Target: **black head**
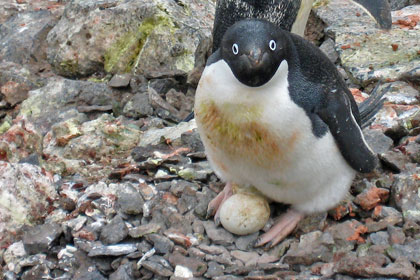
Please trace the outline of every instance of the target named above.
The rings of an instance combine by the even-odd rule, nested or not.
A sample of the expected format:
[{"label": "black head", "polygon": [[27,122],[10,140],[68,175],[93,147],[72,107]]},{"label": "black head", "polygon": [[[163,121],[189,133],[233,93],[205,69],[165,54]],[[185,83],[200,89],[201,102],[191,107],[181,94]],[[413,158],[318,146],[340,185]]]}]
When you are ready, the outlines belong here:
[{"label": "black head", "polygon": [[220,49],[222,58],[227,62],[236,78],[245,85],[252,87],[256,87],[261,86],[268,82],[275,74],[280,64],[285,58],[287,49],[286,40],[283,32],[276,26],[268,21],[252,19],[248,19],[237,22],[228,29],[223,37]]}]

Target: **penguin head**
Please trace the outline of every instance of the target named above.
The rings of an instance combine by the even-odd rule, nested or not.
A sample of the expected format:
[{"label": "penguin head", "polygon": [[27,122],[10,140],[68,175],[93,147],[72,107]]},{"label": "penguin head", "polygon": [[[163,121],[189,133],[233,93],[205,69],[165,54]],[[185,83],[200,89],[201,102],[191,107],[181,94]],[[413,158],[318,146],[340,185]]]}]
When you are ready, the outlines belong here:
[{"label": "penguin head", "polygon": [[226,61],[236,78],[242,83],[251,87],[258,87],[267,83],[275,74],[280,64],[284,60],[287,51],[286,38],[278,27],[268,21],[253,19],[248,19],[237,22],[228,29],[223,37],[220,49],[222,59]]}]

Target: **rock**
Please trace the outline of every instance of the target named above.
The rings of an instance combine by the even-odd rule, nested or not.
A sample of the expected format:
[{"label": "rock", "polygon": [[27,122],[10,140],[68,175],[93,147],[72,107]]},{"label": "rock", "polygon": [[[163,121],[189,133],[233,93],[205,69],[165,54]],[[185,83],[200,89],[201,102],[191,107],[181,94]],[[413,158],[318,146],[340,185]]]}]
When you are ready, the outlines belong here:
[{"label": "rock", "polygon": [[310,265],[316,262],[328,262],[332,261],[333,255],[328,245],[331,244],[323,244],[324,237],[322,237],[323,233],[319,231],[315,231],[301,236],[299,244],[293,244],[285,256],[284,259],[285,262],[291,265],[296,264],[301,264]]},{"label": "rock", "polygon": [[[52,125],[68,119],[78,114],[74,109],[74,105],[93,106],[100,110],[101,106],[106,107],[110,112],[114,103],[118,101],[121,93],[111,89],[104,84],[84,81],[78,81],[63,79],[52,79],[43,87],[29,92],[30,97],[22,103],[20,115],[25,117],[32,121],[40,131],[44,134],[50,129]],[[53,114],[56,118],[50,118]]]},{"label": "rock", "polygon": [[37,222],[48,213],[50,203],[57,198],[57,194],[51,178],[45,174],[40,167],[29,164],[16,164],[0,161],[0,235],[4,237],[0,242],[1,246],[11,241],[13,236],[9,234],[15,232],[19,232],[20,227],[24,225],[32,225]]},{"label": "rock", "polygon": [[[52,131],[47,134],[44,139],[44,153],[47,158],[45,164],[48,169],[59,174],[80,174],[93,181],[102,178],[107,178],[110,176],[116,178],[121,178],[121,173],[124,174],[136,169],[134,162],[129,163],[129,156],[132,150],[138,143],[141,133],[138,127],[134,126],[129,123],[125,123],[121,117],[117,119],[108,114],[104,114],[94,120],[82,123],[76,118],[55,125]],[[58,133],[53,133],[60,130],[68,131],[69,138],[65,136],[61,143],[54,136]],[[86,162],[92,163],[86,166]],[[121,166],[127,167],[121,170]]]},{"label": "rock", "polygon": [[374,245],[378,245],[389,246],[389,240],[388,242],[389,236],[389,234],[388,233],[384,231],[379,231],[381,232],[378,232],[370,234],[370,239]]},{"label": "rock", "polygon": [[46,38],[48,33],[56,23],[58,19],[49,11],[44,10],[25,13],[20,13],[3,23],[0,27],[0,60],[7,60],[22,65],[33,66],[33,64],[42,64],[37,66],[43,68],[47,67],[46,58]]},{"label": "rock", "polygon": [[403,218],[401,213],[394,208],[385,206],[379,206],[381,205],[377,206],[376,206],[372,214],[372,218],[379,221],[375,221],[371,219],[367,219],[366,222],[366,226],[368,230],[368,232],[376,232],[385,229],[389,226],[391,226],[402,223],[403,222]]},{"label": "rock", "polygon": [[396,244],[392,245],[392,247],[387,250],[387,254],[393,259],[397,259],[401,257],[405,257],[406,258],[411,262],[419,266],[420,262],[420,240],[415,240],[405,245]]},{"label": "rock", "polygon": [[393,172],[399,173],[406,168],[407,162],[407,157],[398,150],[392,150],[385,153],[379,155],[379,157],[382,163]]},{"label": "rock", "polygon": [[55,240],[61,235],[62,231],[61,225],[56,224],[52,223],[48,224],[39,225],[29,229],[25,230],[25,235],[24,233],[23,240],[25,251],[29,254],[33,254],[45,252],[48,252],[51,248]]},{"label": "rock", "polygon": [[382,154],[388,152],[393,146],[393,140],[385,135],[380,129],[364,129],[363,131],[364,137],[369,146],[373,151],[374,153],[378,154]]},{"label": "rock", "polygon": [[390,0],[389,3],[392,10],[399,10],[407,6],[418,4],[420,3],[418,0]]},{"label": "rock", "polygon": [[334,239],[335,243],[340,246],[348,248],[352,248],[355,243],[358,242],[362,243],[365,241],[361,235],[367,232],[367,227],[362,224],[356,220],[349,220],[342,223],[336,224],[331,226],[326,229],[326,232],[330,233]]},{"label": "rock", "polygon": [[267,222],[270,216],[270,209],[267,200],[259,195],[243,192],[245,193],[237,193],[228,198],[222,205],[220,209],[220,220],[223,227],[232,233],[240,235],[246,235],[254,233],[262,229]]},{"label": "rock", "polygon": [[188,268],[181,265],[176,265],[175,269],[174,276],[179,278],[182,279],[189,279],[193,278],[193,274]]},{"label": "rock", "polygon": [[239,237],[235,240],[235,244],[238,249],[243,251],[246,250],[250,249],[253,245],[254,241],[256,241],[259,235],[259,232],[255,232],[255,233],[248,235]]},{"label": "rock", "polygon": [[132,228],[129,229],[129,235],[134,238],[139,238],[148,234],[155,233],[159,232],[159,231],[161,227],[160,225],[151,223],[147,223],[147,224]]},{"label": "rock", "polygon": [[234,242],[234,238],[232,234],[225,230],[221,228],[216,228],[216,227],[213,221],[207,221],[203,223],[207,234],[210,239],[216,244],[220,245],[227,246],[233,243]]},{"label": "rock", "polygon": [[405,147],[406,154],[410,157],[411,161],[414,163],[420,164],[420,144],[413,141],[410,141]]},{"label": "rock", "polygon": [[121,88],[126,87],[130,84],[131,76],[130,74],[115,74],[108,83],[108,86],[115,88]]},{"label": "rock", "polygon": [[11,263],[15,263],[19,260],[26,256],[27,256],[27,252],[25,250],[24,246],[23,241],[19,241],[12,244],[7,248],[2,257],[5,263],[7,264]]},{"label": "rock", "polygon": [[192,272],[193,276],[196,277],[202,276],[207,270],[207,264],[204,262],[193,258],[187,257],[184,256],[178,253],[174,253],[169,256],[169,261],[173,267],[181,266],[182,267],[178,268],[178,274],[176,270],[175,271],[175,275],[177,276],[181,274],[181,272],[185,275],[189,274],[188,271]]},{"label": "rock", "polygon": [[121,241],[127,237],[128,233],[128,229],[120,215],[116,215],[107,225],[103,227],[101,231],[100,240],[105,244],[115,244]]},{"label": "rock", "polygon": [[225,268],[224,266],[212,261],[211,260],[208,264],[208,268],[206,273],[203,275],[206,277],[212,279],[215,277],[224,275],[224,272],[223,272]]},{"label": "rock", "polygon": [[35,76],[27,67],[8,61],[0,61],[0,90],[1,96],[0,100],[3,99],[4,105],[6,107],[12,107],[26,99],[29,91],[36,88],[38,83],[42,83]]},{"label": "rock", "polygon": [[25,280],[33,280],[38,279],[49,278],[50,276],[50,269],[44,264],[40,264],[42,265],[36,265],[31,268],[23,273],[20,279]]},{"label": "rock", "polygon": [[391,245],[398,244],[404,244],[404,243],[406,239],[405,235],[402,229],[402,228],[397,227],[390,225],[387,228],[387,229],[389,236],[389,242]]},{"label": "rock", "polygon": [[147,237],[146,238],[149,242],[153,243],[154,248],[155,248],[157,253],[164,254],[171,253],[174,247],[174,243],[166,237],[156,234],[149,234],[145,236]]},{"label": "rock", "polygon": [[335,49],[335,42],[331,39],[329,38],[323,42],[320,47],[319,47],[321,51],[323,51],[325,55],[329,58],[332,63],[334,63],[336,62],[338,58],[338,54],[336,50]]},{"label": "rock", "polygon": [[139,192],[135,190],[129,193],[127,192],[120,192],[116,195],[118,195],[118,203],[123,213],[131,215],[137,215],[142,213],[143,209],[144,201]]},{"label": "rock", "polygon": [[120,265],[117,270],[109,275],[109,280],[134,280],[135,278],[134,264],[132,263],[127,263],[123,265]]},{"label": "rock", "polygon": [[[200,2],[200,5],[192,1],[184,1],[181,5],[174,2],[155,2],[150,0],[138,2],[132,0],[123,3],[113,0],[103,3],[92,1],[72,1],[67,4],[63,16],[48,35],[48,59],[58,74],[69,77],[86,76],[98,71],[104,70],[111,73],[124,73],[135,72],[139,73],[179,71],[184,72],[190,72],[194,65],[194,54],[201,39],[209,36],[213,18],[207,15],[214,10],[214,4],[210,1]],[[195,25],[198,29],[190,27]],[[167,46],[165,48],[159,47],[163,45]]]},{"label": "rock", "polygon": [[405,105],[412,105],[419,104],[418,96],[420,97],[419,91],[414,88],[407,83],[402,81],[399,81],[387,84],[386,83],[382,85],[378,88],[379,91],[386,90],[384,97],[386,101],[394,104]]},{"label": "rock", "polygon": [[145,117],[152,115],[153,111],[153,109],[149,101],[149,97],[147,94],[143,93],[136,93],[126,104],[124,107],[123,112],[124,115],[132,118],[137,119]]},{"label": "rock", "polygon": [[[419,57],[418,51],[420,47],[419,33],[416,26],[412,27],[401,24],[395,24],[389,32],[384,32],[375,27],[374,21],[360,8],[344,0],[333,0],[324,5],[319,5],[315,7],[315,13],[319,17],[328,25],[327,32],[331,37],[335,38],[336,50],[338,51],[341,62],[344,68],[349,72],[351,76],[361,84],[366,85],[373,81],[380,79],[387,79],[396,80],[404,78],[408,75],[409,79],[418,79],[419,73],[416,73]],[[419,12],[420,6],[412,6],[392,13],[394,23],[406,18],[415,17]],[[392,45],[397,45],[398,49],[394,50]]]},{"label": "rock", "polygon": [[368,211],[372,209],[380,203],[383,203],[388,200],[389,196],[389,190],[375,187],[376,186],[373,186],[368,189],[364,190],[363,192],[356,196],[355,203],[361,206],[364,210]]},{"label": "rock", "polygon": [[130,253],[134,252],[138,249],[137,248],[135,244],[119,244],[115,245],[111,245],[107,246],[103,245],[96,245],[90,250],[88,255],[89,257],[102,256],[117,256],[126,255]]},{"label": "rock", "polygon": [[143,134],[143,136],[140,141],[139,146],[144,147],[148,145],[155,145],[167,140],[173,141],[180,138],[183,133],[190,131],[196,128],[196,124],[194,119],[188,122],[183,122],[176,126],[172,127],[167,127],[160,129],[153,129],[149,130]]},{"label": "rock", "polygon": [[420,222],[420,198],[418,194],[418,178],[408,175],[396,175],[395,178],[391,193],[391,202],[395,204],[398,210],[402,211],[404,220],[410,220],[416,222]]},{"label": "rock", "polygon": [[142,264],[143,267],[151,271],[156,275],[158,275],[164,277],[170,277],[173,273],[172,271],[164,267],[160,264],[155,262],[149,261],[144,261]]}]

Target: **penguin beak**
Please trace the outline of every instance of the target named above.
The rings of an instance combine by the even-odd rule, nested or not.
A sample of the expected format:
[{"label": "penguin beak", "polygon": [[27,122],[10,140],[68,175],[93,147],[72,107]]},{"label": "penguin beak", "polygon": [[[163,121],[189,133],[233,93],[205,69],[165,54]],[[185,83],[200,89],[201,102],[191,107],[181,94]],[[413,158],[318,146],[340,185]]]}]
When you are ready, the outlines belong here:
[{"label": "penguin beak", "polygon": [[391,29],[392,25],[391,10],[390,5],[387,0],[352,0],[352,1],[366,11],[378,24],[382,29]]},{"label": "penguin beak", "polygon": [[254,68],[259,67],[262,61],[263,53],[261,49],[259,48],[253,48],[249,53],[247,56],[248,59],[253,69]]}]

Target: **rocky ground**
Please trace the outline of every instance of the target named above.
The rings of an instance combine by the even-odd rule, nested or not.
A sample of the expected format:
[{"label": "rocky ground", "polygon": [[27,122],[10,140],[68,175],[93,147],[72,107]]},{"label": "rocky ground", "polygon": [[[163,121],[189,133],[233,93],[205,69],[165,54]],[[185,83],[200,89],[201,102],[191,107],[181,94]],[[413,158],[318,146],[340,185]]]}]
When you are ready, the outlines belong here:
[{"label": "rocky ground", "polygon": [[[386,103],[372,124],[364,130],[366,138],[380,159],[380,165],[372,174],[357,177],[347,199],[333,210],[306,218],[289,238],[270,250],[251,247],[259,233],[246,236],[233,235],[205,218],[207,204],[223,187],[206,160],[194,121],[181,122],[192,109],[195,89],[210,48],[214,2],[209,0],[56,0],[0,0],[0,278],[9,279],[253,279],[420,279],[420,5],[419,1],[391,1],[393,9],[393,29],[387,32],[379,30],[363,11],[346,0],[316,1],[306,35],[334,61],[358,101],[362,101],[380,80],[384,81],[378,90],[385,91]],[[264,231],[286,207],[272,204],[272,218]]]}]

